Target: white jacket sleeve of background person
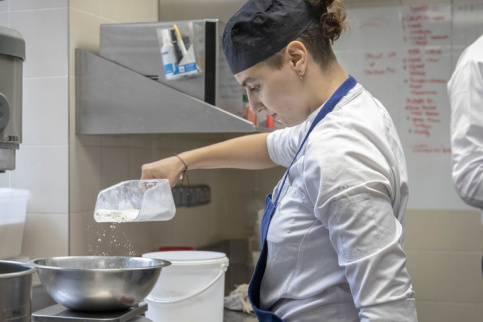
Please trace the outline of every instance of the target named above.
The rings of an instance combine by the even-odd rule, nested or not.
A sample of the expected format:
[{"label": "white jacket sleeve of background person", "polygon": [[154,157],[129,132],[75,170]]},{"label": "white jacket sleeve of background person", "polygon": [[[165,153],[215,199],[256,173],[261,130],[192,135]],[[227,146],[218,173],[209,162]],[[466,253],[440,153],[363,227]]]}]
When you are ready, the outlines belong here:
[{"label": "white jacket sleeve of background person", "polygon": [[455,187],[462,199],[471,206],[483,209],[483,35],[477,41],[467,48],[459,58],[454,72],[448,84],[448,93],[451,104],[451,133],[452,155],[452,174]]}]

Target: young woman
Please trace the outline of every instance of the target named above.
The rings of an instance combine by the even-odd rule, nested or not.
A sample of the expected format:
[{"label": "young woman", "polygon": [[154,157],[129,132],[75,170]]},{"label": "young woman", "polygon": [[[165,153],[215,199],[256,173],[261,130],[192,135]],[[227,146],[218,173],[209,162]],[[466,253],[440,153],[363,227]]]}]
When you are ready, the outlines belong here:
[{"label": "young woman", "polygon": [[168,178],[173,186],[185,169],[231,168],[264,169],[278,165],[288,167],[287,172],[267,200],[262,226],[262,252],[250,284],[249,295],[253,308],[260,321],[417,321],[414,297],[410,278],[405,266],[406,258],[403,248],[404,216],[408,196],[407,175],[404,155],[394,124],[383,105],[344,71],[337,61],[331,46],[344,28],[345,12],[339,0],[250,0],[228,21],[223,37],[224,52],[235,78],[247,90],[251,108],[255,113],[263,110],[288,127],[273,132],[246,136],[190,151],[142,166],[142,179]]}]

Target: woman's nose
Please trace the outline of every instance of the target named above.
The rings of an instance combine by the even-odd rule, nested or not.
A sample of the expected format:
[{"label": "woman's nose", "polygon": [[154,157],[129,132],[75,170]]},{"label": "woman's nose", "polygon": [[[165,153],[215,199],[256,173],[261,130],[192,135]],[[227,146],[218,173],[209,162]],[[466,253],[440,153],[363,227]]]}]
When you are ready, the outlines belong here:
[{"label": "woman's nose", "polygon": [[264,109],[264,105],[260,101],[253,99],[249,97],[249,103],[251,111],[255,113],[258,113]]},{"label": "woman's nose", "polygon": [[251,107],[252,112],[257,113],[261,112],[264,108],[263,104],[253,105],[250,104],[250,109]]}]

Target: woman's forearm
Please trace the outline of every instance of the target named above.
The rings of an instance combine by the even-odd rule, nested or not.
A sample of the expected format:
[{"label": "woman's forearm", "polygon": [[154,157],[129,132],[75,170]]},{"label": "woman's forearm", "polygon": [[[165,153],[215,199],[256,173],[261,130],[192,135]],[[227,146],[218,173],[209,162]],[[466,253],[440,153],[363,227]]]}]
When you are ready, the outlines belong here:
[{"label": "woman's forearm", "polygon": [[269,156],[267,146],[267,133],[249,135],[232,139],[194,150],[184,152],[179,155],[187,165],[189,169],[202,169],[225,168],[252,169],[264,169],[276,166]]},{"label": "woman's forearm", "polygon": [[264,169],[272,167],[276,165],[269,157],[267,146],[267,138],[268,134],[262,133],[240,137],[205,147],[184,152],[178,155],[159,160],[142,166],[142,170],[141,179],[168,179],[171,186],[175,185],[179,179],[181,173],[187,170],[202,169],[227,168],[250,169]]}]

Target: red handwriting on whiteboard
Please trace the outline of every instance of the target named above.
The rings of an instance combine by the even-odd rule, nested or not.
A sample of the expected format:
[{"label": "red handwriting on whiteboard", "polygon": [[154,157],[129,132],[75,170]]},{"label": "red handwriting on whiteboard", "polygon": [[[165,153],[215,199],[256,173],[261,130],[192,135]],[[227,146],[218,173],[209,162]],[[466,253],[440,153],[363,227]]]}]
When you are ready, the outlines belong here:
[{"label": "red handwriting on whiteboard", "polygon": [[436,91],[412,91],[410,92],[414,95],[438,95],[438,92]]},{"label": "red handwriting on whiteboard", "polygon": [[428,49],[424,52],[428,55],[440,55],[442,54],[442,50],[440,49]]},{"label": "red handwriting on whiteboard", "polygon": [[430,36],[431,39],[436,40],[444,40],[449,39],[449,35],[436,35],[434,36]]},{"label": "red handwriting on whiteboard", "polygon": [[409,84],[409,87],[412,89],[420,89],[424,86],[421,84]]},{"label": "red handwriting on whiteboard", "polygon": [[441,21],[446,19],[446,17],[444,16],[435,16],[431,17],[431,20],[434,21]]},{"label": "red handwriting on whiteboard", "polygon": [[427,5],[422,5],[420,6],[411,6],[410,9],[412,13],[416,13],[427,12],[429,10],[429,6]]},{"label": "red handwriting on whiteboard", "polygon": [[[402,39],[410,45],[405,54],[403,61],[403,70],[406,74],[404,81],[408,95],[405,105],[406,120],[409,126],[407,131],[410,135],[425,138],[430,137],[435,128],[441,126],[442,120],[436,98],[446,94],[446,86],[447,80],[434,74],[436,64],[440,64],[443,58],[443,51],[440,47],[444,45],[448,45],[449,37],[451,30],[446,22],[451,20],[451,11],[447,7],[436,5],[418,5],[409,7],[409,14],[403,15],[401,22],[403,33]],[[433,149],[426,145],[417,146],[417,152],[443,153],[443,149]]]},{"label": "red handwriting on whiteboard", "polygon": [[419,145],[414,145],[412,149],[414,153],[434,153],[451,154],[451,148],[446,147],[440,148],[435,148],[431,147],[427,144],[417,144]]},{"label": "red handwriting on whiteboard", "polygon": [[381,53],[375,53],[377,54],[369,53],[365,53],[364,56],[366,60],[379,60],[383,58],[383,54]]},{"label": "red handwriting on whiteboard", "polygon": [[380,76],[388,74],[396,74],[396,68],[394,67],[395,61],[390,59],[395,59],[397,55],[395,51],[392,51],[386,54],[382,52],[364,52],[364,59],[367,63],[367,67],[363,69],[364,74],[370,76]]}]

